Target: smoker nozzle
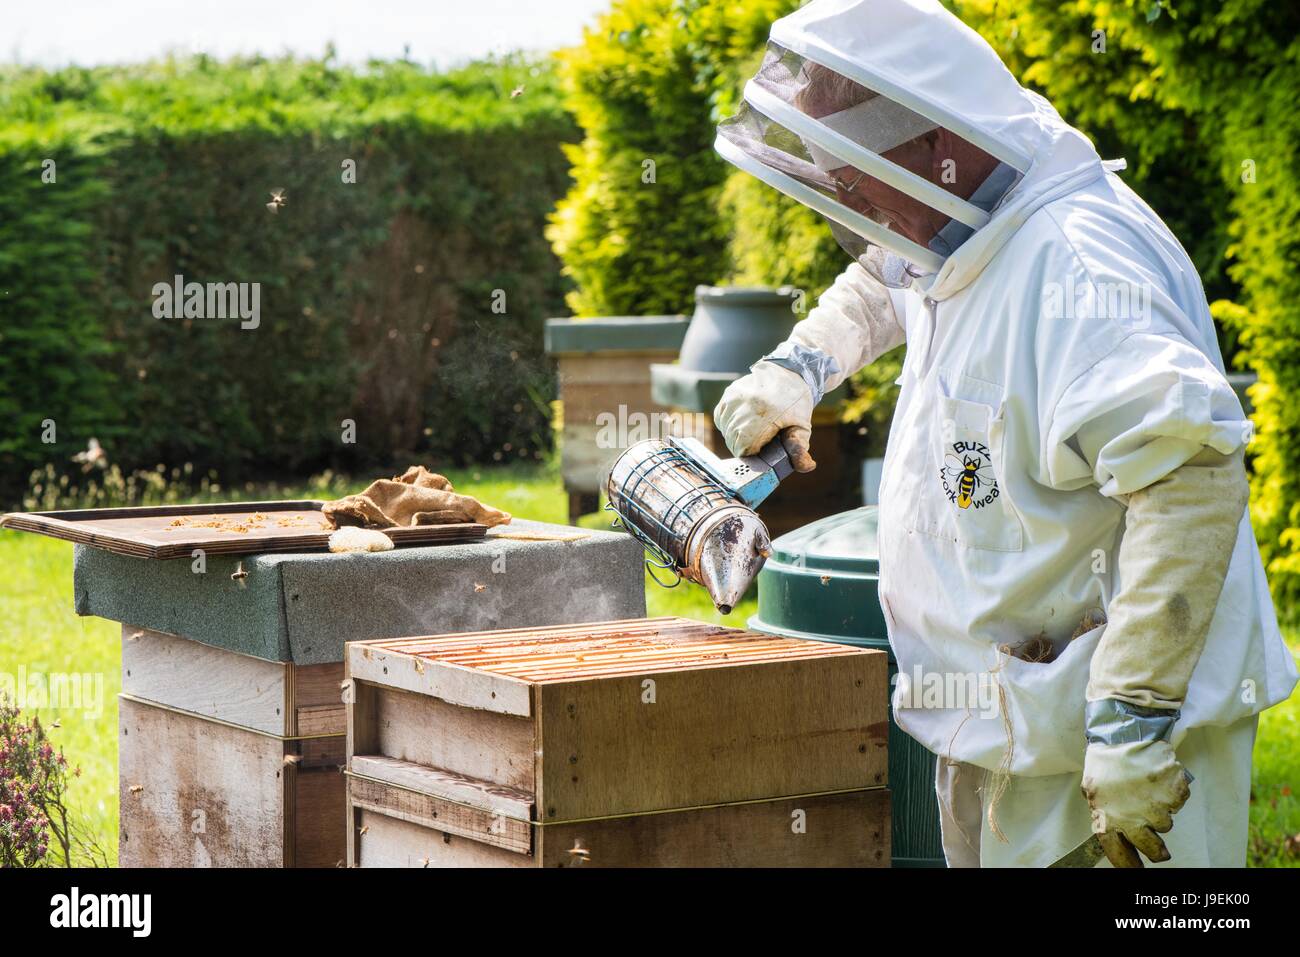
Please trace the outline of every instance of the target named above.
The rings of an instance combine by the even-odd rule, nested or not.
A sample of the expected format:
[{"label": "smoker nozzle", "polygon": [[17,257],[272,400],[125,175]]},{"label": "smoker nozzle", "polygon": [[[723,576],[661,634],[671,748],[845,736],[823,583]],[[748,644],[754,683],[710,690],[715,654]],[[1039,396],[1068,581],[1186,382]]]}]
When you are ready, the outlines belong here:
[{"label": "smoker nozzle", "polygon": [[[772,552],[766,527],[754,512],[744,506],[732,506],[721,511],[716,522],[709,523],[695,534],[701,536],[695,560],[691,562],[690,576],[705,588],[721,614],[729,614],[743,596]],[[688,546],[688,555],[697,550]]]}]

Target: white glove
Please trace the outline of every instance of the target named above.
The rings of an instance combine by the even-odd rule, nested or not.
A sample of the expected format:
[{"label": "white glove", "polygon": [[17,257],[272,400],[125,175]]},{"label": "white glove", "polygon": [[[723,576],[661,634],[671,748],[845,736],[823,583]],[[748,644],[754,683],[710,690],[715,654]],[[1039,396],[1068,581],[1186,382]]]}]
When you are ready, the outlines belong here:
[{"label": "white glove", "polygon": [[[903,342],[904,331],[896,316],[890,292],[856,263],[851,263],[822,296],[808,317],[796,323],[789,337],[776,352],[806,350],[802,358],[808,362],[810,380],[784,366],[766,360],[756,363],[749,374],[730,384],[714,412],[714,419],[733,455],[754,454],[779,433],[796,471],[809,472],[816,466],[808,452],[812,409],[818,400],[854,372]],[[821,393],[814,398],[810,378]]]},{"label": "white glove", "polygon": [[754,454],[779,433],[795,471],[810,472],[816,465],[809,452],[813,396],[801,375],[766,361],[759,361],[752,366],[752,371],[729,385],[713,413],[713,418],[731,452],[737,456]]},{"label": "white glove", "polygon": [[1115,867],[1143,867],[1138,850],[1153,862],[1167,861],[1171,856],[1159,834],[1169,832],[1173,826],[1172,815],[1182,807],[1190,795],[1187,773],[1177,760],[1172,746],[1163,739],[1113,744],[1090,743],[1085,752],[1082,789],[1091,809],[1093,832],[1097,834],[1108,859]]}]

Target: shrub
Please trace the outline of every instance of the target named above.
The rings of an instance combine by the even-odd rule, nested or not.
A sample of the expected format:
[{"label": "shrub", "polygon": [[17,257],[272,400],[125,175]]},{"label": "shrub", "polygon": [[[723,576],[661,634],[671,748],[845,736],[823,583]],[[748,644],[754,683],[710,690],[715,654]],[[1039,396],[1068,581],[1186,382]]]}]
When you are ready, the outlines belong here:
[{"label": "shrub", "polygon": [[586,31],[581,45],[560,55],[560,76],[567,103],[583,131],[583,142],[565,149],[573,165],[574,185],[557,207],[547,234],[576,287],[567,300],[574,314],[582,316],[689,312],[696,284],[720,282],[729,274],[728,234],[716,206],[729,169],[712,150],[719,102],[734,95],[735,61],[752,57],[773,19],[797,5],[791,0],[743,0],[615,0],[614,7]]},{"label": "shrub", "polygon": [[[13,500],[28,473],[50,461],[63,462],[93,434],[126,471],[184,462],[229,480],[325,468],[389,467],[412,455],[455,461],[490,460],[505,447],[535,457],[548,448],[552,375],[542,351],[542,319],[562,308],[563,282],[542,234],[545,218],[569,180],[560,144],[576,136],[546,65],[516,57],[437,75],[404,61],[348,70],[330,62],[252,59],[220,63],[202,57],[121,68],[7,71],[0,79],[0,105],[10,122],[0,133],[0,334],[0,500]],[[261,325],[247,332],[231,321],[153,318],[153,286],[178,274],[188,281],[260,283]],[[57,424],[57,445],[40,443],[40,424],[50,418]],[[57,182],[42,183],[38,174],[46,157],[57,161]],[[265,206],[275,189],[284,189],[288,204],[274,213]],[[344,419],[356,423],[356,444],[340,442]],[[355,162],[355,183],[344,182],[344,161]]]},{"label": "shrub", "polygon": [[[65,803],[68,766],[62,750],[55,751],[40,720],[34,716],[25,724],[19,710],[0,694],[0,867],[32,867],[47,863],[52,838],[62,853],[64,866],[71,866],[73,844],[78,842]],[[73,768],[74,777],[81,772]]]}]

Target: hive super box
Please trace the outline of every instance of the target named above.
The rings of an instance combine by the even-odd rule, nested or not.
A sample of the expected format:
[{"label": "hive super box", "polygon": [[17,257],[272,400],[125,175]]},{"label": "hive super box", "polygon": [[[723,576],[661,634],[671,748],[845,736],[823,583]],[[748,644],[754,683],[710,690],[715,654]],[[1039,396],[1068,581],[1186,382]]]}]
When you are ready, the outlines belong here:
[{"label": "hive super box", "polygon": [[758,634],[674,617],[350,643],[346,650],[349,864],[355,866],[888,866],[890,825],[887,783],[887,657],[883,652]]},{"label": "hive super box", "polygon": [[119,863],[123,866],[335,866],[345,858],[343,650],[347,640],[482,628],[514,627],[644,615],[642,549],[626,535],[518,521],[490,531],[482,542],[345,555],[295,553],[226,557],[209,555],[201,572],[187,559],[163,561],[129,557],[82,545],[76,548],[74,583],[76,611],[124,622],[119,732]]}]

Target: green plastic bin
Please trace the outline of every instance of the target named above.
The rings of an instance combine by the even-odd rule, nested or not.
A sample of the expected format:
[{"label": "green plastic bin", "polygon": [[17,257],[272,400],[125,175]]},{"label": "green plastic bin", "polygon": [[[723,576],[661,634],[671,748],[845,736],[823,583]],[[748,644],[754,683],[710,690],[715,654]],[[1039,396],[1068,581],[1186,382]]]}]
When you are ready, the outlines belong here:
[{"label": "green plastic bin", "polygon": [[[758,612],[748,621],[749,628],[775,635],[848,644],[887,651],[891,691],[897,669],[878,595],[879,559],[876,506],[866,506],[827,517],[779,537],[773,543],[773,553],[758,577]],[[892,801],[892,864],[896,867],[944,867],[945,862],[942,850],[934,777],[934,755],[897,727],[891,709],[889,735],[889,784]]]}]

